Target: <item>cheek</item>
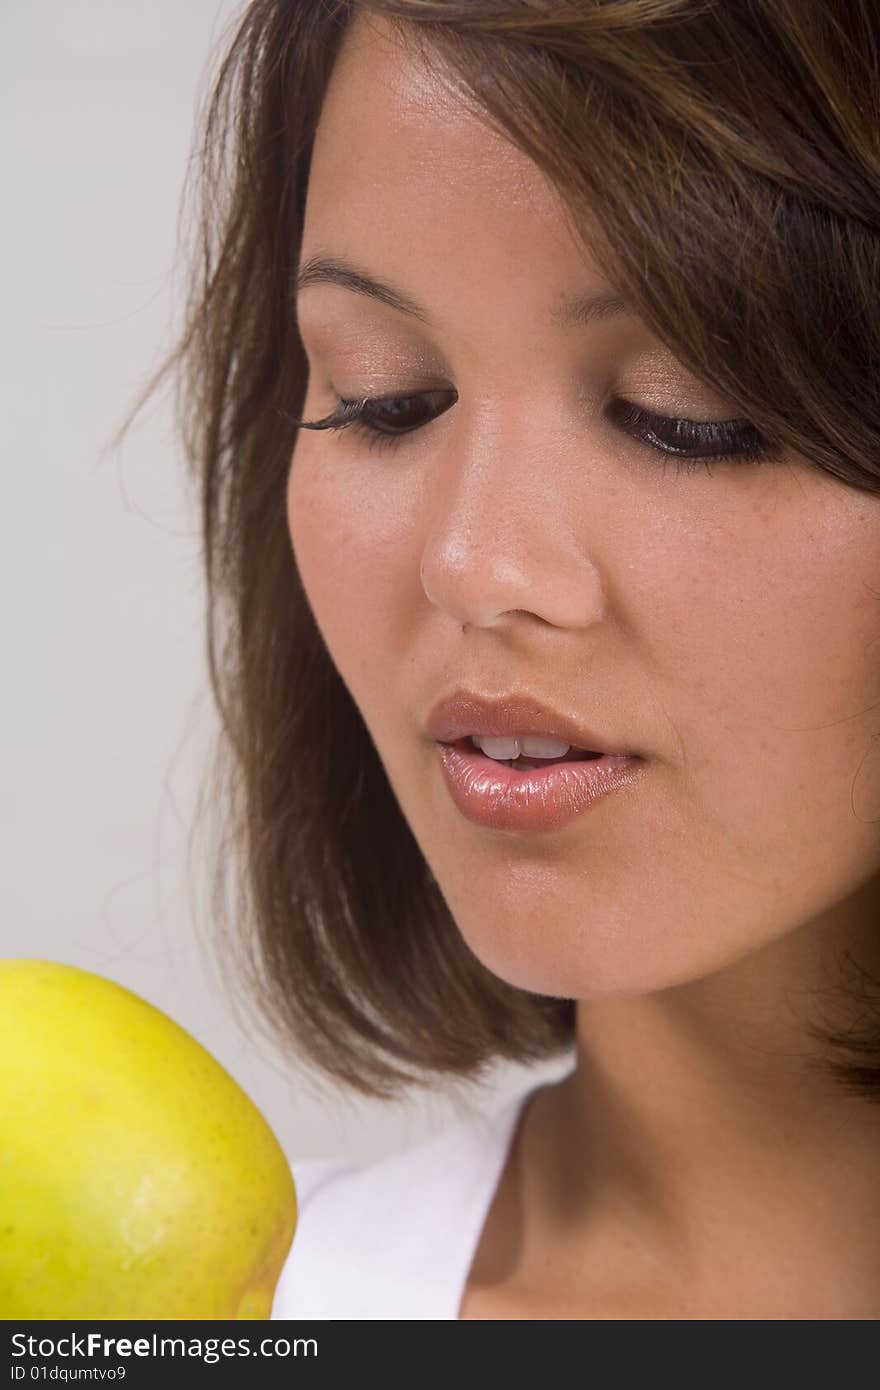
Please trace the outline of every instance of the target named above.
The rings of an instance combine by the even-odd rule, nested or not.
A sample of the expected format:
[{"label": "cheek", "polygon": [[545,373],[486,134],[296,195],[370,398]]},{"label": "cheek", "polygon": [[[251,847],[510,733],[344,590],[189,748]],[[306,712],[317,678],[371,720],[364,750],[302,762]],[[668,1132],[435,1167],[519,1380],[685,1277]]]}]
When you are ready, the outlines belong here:
[{"label": "cheek", "polygon": [[[870,746],[877,719],[871,714],[880,696],[880,603],[867,596],[864,580],[877,571],[880,555],[864,554],[858,564],[851,528],[806,530],[777,526],[772,536],[719,537],[712,554],[707,550],[689,559],[680,582],[669,593],[675,601],[663,622],[662,610],[670,601],[659,598],[657,640],[665,644],[664,667],[676,670],[676,710],[684,753],[698,750],[701,763],[754,806],[763,798],[787,804],[787,817],[797,821],[799,812],[843,814],[837,793],[845,785],[847,808],[853,777]],[[673,634],[671,643],[658,634]]]},{"label": "cheek", "polygon": [[[398,504],[386,501],[382,490],[364,469],[326,461],[326,446],[320,461],[312,455],[306,442],[300,440],[294,455],[287,486],[287,516],[293,554],[311,610],[334,664],[364,714],[373,707],[371,693],[393,657],[394,641],[408,598],[411,533]],[[419,571],[415,558],[415,581]]]},{"label": "cheek", "polygon": [[[780,511],[764,524],[743,514],[736,528],[715,530],[712,544],[678,550],[677,570],[670,553],[654,575],[652,607],[641,604],[649,686],[661,728],[669,732],[663,825],[653,844],[660,864],[670,870],[670,887],[657,900],[676,902],[672,885],[690,883],[694,900],[712,921],[730,928],[730,943],[756,946],[828,909],[875,875],[880,867],[880,749],[875,745],[880,722],[880,607],[876,595],[880,548],[865,542],[850,495],[843,497],[836,514],[831,506],[808,517]],[[696,864],[702,865],[702,883],[692,881]]]}]

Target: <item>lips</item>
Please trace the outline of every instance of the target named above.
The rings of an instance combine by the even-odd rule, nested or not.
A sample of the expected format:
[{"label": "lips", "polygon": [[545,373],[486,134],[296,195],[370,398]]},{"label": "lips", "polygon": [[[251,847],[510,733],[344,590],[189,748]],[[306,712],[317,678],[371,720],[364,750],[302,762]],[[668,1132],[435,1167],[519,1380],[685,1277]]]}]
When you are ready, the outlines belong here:
[{"label": "lips", "polygon": [[515,737],[519,735],[538,735],[558,739],[571,745],[576,759],[587,753],[639,756],[633,749],[621,746],[615,738],[590,728],[527,695],[519,695],[499,698],[485,697],[465,689],[459,689],[438,702],[432,709],[426,722],[426,729],[430,737],[438,743],[456,744],[472,735],[488,737]]},{"label": "lips", "polygon": [[622,791],[642,778],[648,767],[646,760],[638,756],[603,755],[594,759],[569,762],[555,761],[537,769],[518,769],[503,762],[495,762],[473,750],[466,740],[467,752],[457,743],[438,745],[440,767],[452,803],[464,818],[482,829],[516,833],[552,832],[560,830],[615,791]]}]

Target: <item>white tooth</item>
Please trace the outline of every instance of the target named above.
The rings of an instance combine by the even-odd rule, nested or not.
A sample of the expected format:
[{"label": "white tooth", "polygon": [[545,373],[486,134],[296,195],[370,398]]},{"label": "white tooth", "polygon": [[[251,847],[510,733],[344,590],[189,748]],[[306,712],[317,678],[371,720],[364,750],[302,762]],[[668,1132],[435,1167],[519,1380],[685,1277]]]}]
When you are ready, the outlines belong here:
[{"label": "white tooth", "polygon": [[521,754],[529,757],[553,759],[563,757],[569,750],[571,746],[567,743],[546,737],[532,736],[518,738]]},{"label": "white tooth", "polygon": [[484,737],[473,735],[473,742],[488,756],[496,760],[514,760],[521,754],[527,757],[553,759],[563,757],[572,746],[562,741],[539,736],[526,736],[514,738],[499,738]]},{"label": "white tooth", "polygon": [[513,760],[519,756],[519,741],[515,738],[500,738],[482,737],[474,735],[473,742],[489,757],[498,760]]}]

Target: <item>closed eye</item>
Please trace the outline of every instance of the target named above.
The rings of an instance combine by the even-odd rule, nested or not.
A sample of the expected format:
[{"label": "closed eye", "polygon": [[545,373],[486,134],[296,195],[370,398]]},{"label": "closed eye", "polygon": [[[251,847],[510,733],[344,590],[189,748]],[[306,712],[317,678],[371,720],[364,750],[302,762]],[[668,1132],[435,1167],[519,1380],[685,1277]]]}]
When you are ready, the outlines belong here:
[{"label": "closed eye", "polygon": [[459,398],[454,390],[442,389],[405,396],[381,396],[352,399],[340,398],[334,413],[317,422],[307,422],[286,417],[302,428],[339,430],[352,426],[356,433],[368,436],[372,445],[384,438],[393,440],[404,434],[415,431],[443,413]]},{"label": "closed eye", "polygon": [[[607,403],[606,417],[614,427],[684,467],[693,468],[711,459],[740,458],[754,462],[771,460],[775,450],[748,420],[697,421],[650,412],[617,396]],[[382,396],[339,399],[336,409],[321,421],[307,422],[288,415],[288,419],[300,428],[339,430],[350,427],[366,439],[371,449],[395,447],[402,436],[416,431],[444,413],[458,398],[457,392],[449,389],[439,389],[406,396]]]}]

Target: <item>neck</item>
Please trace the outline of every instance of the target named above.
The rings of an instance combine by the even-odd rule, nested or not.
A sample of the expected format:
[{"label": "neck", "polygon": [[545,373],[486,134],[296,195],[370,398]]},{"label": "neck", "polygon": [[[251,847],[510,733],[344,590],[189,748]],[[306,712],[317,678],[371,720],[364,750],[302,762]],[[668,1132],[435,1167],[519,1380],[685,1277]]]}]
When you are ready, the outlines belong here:
[{"label": "neck", "polygon": [[773,1296],[781,1280],[836,1281],[848,1308],[861,1299],[880,1314],[880,1102],[848,1092],[822,1064],[829,1047],[809,1034],[812,1022],[841,1027],[851,1020],[844,997],[834,988],[841,945],[865,955],[869,941],[854,906],[851,919],[818,923],[712,977],[644,996],[591,999],[577,1005],[577,1065],[545,1105],[544,1170],[553,1173],[553,1190],[544,1190],[544,1218],[580,1250],[600,1248],[604,1232],[614,1250],[631,1247],[650,1253],[649,1265],[674,1273],[682,1286],[699,1290],[725,1270]]}]

